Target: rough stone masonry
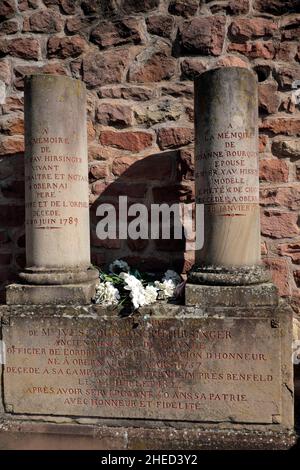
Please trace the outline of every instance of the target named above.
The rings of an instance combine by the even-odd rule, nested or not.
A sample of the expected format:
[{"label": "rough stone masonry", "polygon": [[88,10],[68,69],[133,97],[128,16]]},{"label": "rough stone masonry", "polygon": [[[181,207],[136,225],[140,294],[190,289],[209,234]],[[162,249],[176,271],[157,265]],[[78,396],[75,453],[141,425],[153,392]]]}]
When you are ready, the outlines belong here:
[{"label": "rough stone masonry", "polygon": [[[1,178],[0,283],[12,281],[25,264],[23,154],[24,149],[23,104],[24,75],[38,72],[66,75],[82,79],[88,88],[88,120],[91,220],[94,230],[97,220],[94,212],[99,202],[113,202],[121,195],[127,195],[131,201],[178,202],[193,203],[193,80],[200,72],[219,66],[236,66],[250,68],[257,73],[259,82],[261,207],[262,215],[262,253],[265,264],[270,268],[281,295],[291,297],[295,313],[300,313],[300,242],[299,219],[300,172],[299,153],[300,113],[292,89],[292,83],[300,77],[300,57],[299,34],[300,7],[297,0],[240,0],[234,1],[184,0],[24,0],[2,0],[0,7],[0,171]],[[184,252],[184,246],[176,240],[115,240],[101,241],[92,233],[92,259],[95,264],[101,265],[120,257],[144,269],[158,269],[171,266],[182,273],[189,270],[193,262],[192,252]]]}]

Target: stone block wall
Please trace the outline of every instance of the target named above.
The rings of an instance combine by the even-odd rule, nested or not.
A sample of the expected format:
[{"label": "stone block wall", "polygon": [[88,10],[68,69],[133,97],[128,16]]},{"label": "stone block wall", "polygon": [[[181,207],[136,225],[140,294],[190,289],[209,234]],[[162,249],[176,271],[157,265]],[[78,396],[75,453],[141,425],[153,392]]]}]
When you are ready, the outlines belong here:
[{"label": "stone block wall", "polygon": [[23,155],[24,148],[23,127],[23,79],[26,74],[39,73],[64,74],[82,79],[88,87],[88,125],[93,263],[101,266],[120,257],[143,269],[161,270],[168,266],[184,273],[193,264],[193,255],[179,240],[98,240],[95,234],[96,208],[100,201],[117,204],[118,195],[127,195],[130,202],[194,202],[193,161],[193,78],[209,68],[228,66],[248,67],[256,71],[259,82],[261,207],[262,211],[262,251],[265,263],[270,268],[281,295],[291,297],[294,311],[300,313],[300,238],[299,219],[300,197],[300,108],[291,84],[300,77],[300,5],[298,0],[55,0],[0,0],[0,202],[0,284],[12,280],[25,263]]}]

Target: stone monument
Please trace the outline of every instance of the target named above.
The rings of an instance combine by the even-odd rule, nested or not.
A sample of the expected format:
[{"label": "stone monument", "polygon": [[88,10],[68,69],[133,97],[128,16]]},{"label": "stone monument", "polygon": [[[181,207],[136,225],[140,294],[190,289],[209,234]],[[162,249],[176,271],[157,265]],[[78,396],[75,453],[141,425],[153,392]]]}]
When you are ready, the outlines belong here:
[{"label": "stone monument", "polygon": [[[204,73],[195,80],[195,159],[196,203],[204,205],[204,246],[196,254],[196,263],[188,275],[185,296],[186,306],[193,306],[208,317],[219,318],[219,328],[231,330],[237,328],[230,341],[232,350],[243,350],[243,359],[228,363],[221,354],[215,354],[215,359],[222,361],[211,364],[211,370],[223,363],[222,371],[228,378],[234,367],[238,377],[246,373],[247,387],[245,391],[248,403],[252,402],[250,414],[246,411],[247,407],[239,406],[241,413],[239,420],[255,423],[264,421],[266,429],[271,429],[270,424],[276,424],[280,430],[293,430],[293,371],[291,355],[292,335],[292,312],[283,301],[279,301],[277,291],[261,263],[260,248],[259,175],[258,148],[258,109],[256,76],[247,69],[230,67],[212,70]],[[248,361],[248,352],[262,358],[252,367]],[[227,390],[226,380],[218,383],[218,389]],[[242,389],[242,383],[238,380],[235,384],[234,391]],[[207,380],[214,384],[213,375],[207,374]],[[254,417],[254,408],[260,414],[259,419]],[[263,369],[271,373],[272,379],[263,373]],[[267,353],[259,355],[268,343]],[[254,373],[253,377],[247,373],[249,367]],[[276,348],[277,352],[271,353],[272,348]]]},{"label": "stone monument", "polygon": [[10,285],[7,290],[7,304],[26,304],[55,303],[59,304],[78,303],[85,304],[90,302],[94,292],[95,281],[98,277],[98,271],[90,266],[89,200],[86,119],[86,95],[84,82],[67,77],[46,75],[33,75],[25,78],[25,161],[26,257],[27,269],[19,275],[23,284]]},{"label": "stone monument", "polygon": [[[243,299],[247,305],[247,292],[253,293],[253,289],[245,287],[256,285],[256,296],[268,296],[270,288],[274,292],[274,286],[269,283],[268,272],[261,267],[260,242],[259,171],[258,154],[258,106],[256,76],[245,68],[216,69],[203,74],[195,81],[195,159],[196,203],[204,205],[204,247],[196,252],[196,263],[189,275],[190,282],[198,287],[187,285],[186,296],[187,303],[199,303],[206,285],[243,286]],[[230,293],[228,300],[233,302],[239,290],[235,288],[222,291]],[[194,296],[195,288],[198,293]]]},{"label": "stone monument", "polygon": [[[26,292],[26,305],[16,305],[8,287],[9,305],[0,306],[2,337],[6,347],[6,360],[1,378],[0,418],[5,431],[0,429],[0,440],[10,443],[10,432],[20,448],[32,448],[37,441],[43,449],[55,444],[55,434],[60,445],[80,447],[103,449],[288,449],[295,441],[293,428],[292,315],[288,307],[278,300],[276,290],[260,263],[257,140],[257,87],[254,76],[248,70],[228,68],[204,73],[196,82],[196,181],[198,202],[205,204],[205,243],[202,251],[197,254],[197,262],[188,279],[185,305],[158,303],[138,311],[130,317],[120,318],[117,308],[94,305],[52,305],[54,278],[64,290],[69,279],[82,283],[89,282],[83,275],[89,270],[88,246],[70,253],[66,241],[72,245],[72,232],[78,244],[89,241],[80,220],[85,207],[58,206],[59,216],[46,216],[31,212],[40,210],[32,203],[42,201],[27,181],[27,233],[33,235],[27,246],[28,268],[21,278],[31,283],[43,280],[42,293],[51,305],[28,305],[33,298]],[[63,140],[58,144],[68,148],[81,131],[81,126],[72,134],[80,113],[74,111],[70,126],[65,126],[63,116],[66,104],[58,112],[52,95],[51,105],[56,109],[55,121],[63,123],[48,135]],[[55,191],[46,201],[85,201],[84,179],[78,178],[82,186],[62,187],[60,198]],[[55,174],[70,173],[84,175],[80,162],[59,162]],[[49,120],[39,119],[36,125],[29,112],[27,127],[41,126],[31,139],[39,139]],[[46,155],[82,157],[85,150],[59,153],[60,146],[56,152],[47,150]],[[59,79],[54,96],[65,104],[68,92],[62,93],[60,87],[65,79]],[[33,158],[43,155],[40,140],[31,140]],[[70,90],[75,90],[76,100],[81,98],[82,86],[71,80]],[[45,97],[43,78],[32,78],[30,82],[43,88],[37,95]],[[40,172],[35,161],[26,173],[31,178]],[[60,218],[68,220],[78,218],[78,224],[58,226]],[[57,246],[58,253],[48,253],[48,241]],[[33,303],[45,300],[35,295]],[[52,176],[51,168],[42,172]],[[52,217],[55,222],[42,220]]]}]

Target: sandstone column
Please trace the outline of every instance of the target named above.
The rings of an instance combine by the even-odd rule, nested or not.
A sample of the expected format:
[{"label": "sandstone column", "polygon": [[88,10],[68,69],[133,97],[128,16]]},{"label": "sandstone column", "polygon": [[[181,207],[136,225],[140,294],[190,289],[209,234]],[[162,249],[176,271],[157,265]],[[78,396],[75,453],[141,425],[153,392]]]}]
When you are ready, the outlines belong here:
[{"label": "sandstone column", "polygon": [[[97,270],[91,268],[90,259],[87,144],[86,127],[86,95],[85,86],[81,81],[62,76],[34,75],[25,78],[25,156],[26,256],[27,266],[25,272],[20,274],[21,279],[30,285],[43,286],[58,286],[54,289],[27,287],[28,295],[23,303],[44,303],[44,297],[51,303],[78,301],[84,303],[89,303],[97,275]],[[70,290],[70,285],[76,286]],[[42,299],[37,297],[42,293]]]},{"label": "sandstone column", "polygon": [[257,84],[255,75],[245,68],[219,68],[204,73],[195,80],[195,134],[196,138],[195,155],[195,170],[196,200],[198,204],[204,204],[204,247],[196,253],[196,264],[189,276],[190,283],[229,285],[257,284],[268,279],[266,271],[261,267],[260,250],[259,183],[258,148],[258,123]]}]

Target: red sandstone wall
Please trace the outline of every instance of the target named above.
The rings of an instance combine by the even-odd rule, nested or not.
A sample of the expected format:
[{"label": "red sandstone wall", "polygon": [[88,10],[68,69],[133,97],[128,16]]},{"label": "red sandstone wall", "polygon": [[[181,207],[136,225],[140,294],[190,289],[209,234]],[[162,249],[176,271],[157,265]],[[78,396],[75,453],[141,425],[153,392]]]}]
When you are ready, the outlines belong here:
[{"label": "red sandstone wall", "polygon": [[[128,195],[131,201],[166,202],[193,202],[193,78],[204,70],[218,66],[238,66],[251,68],[257,72],[259,84],[262,232],[262,253],[283,296],[291,296],[294,308],[299,311],[300,297],[300,234],[299,230],[300,176],[299,149],[300,113],[292,98],[291,83],[300,77],[300,8],[298,0],[227,0],[221,1],[193,0],[0,0],[0,132],[0,177],[1,181],[0,208],[0,283],[13,279],[25,262],[24,250],[23,153],[23,76],[35,72],[65,74],[83,79],[88,87],[88,128],[92,211],[91,216],[93,228],[97,220],[94,213],[98,201],[115,202],[118,195]],[[100,266],[119,256],[146,269],[161,269],[168,265],[184,272],[192,264],[192,253],[184,252],[184,246],[177,241],[117,241],[101,242],[92,234],[93,261]]]}]

